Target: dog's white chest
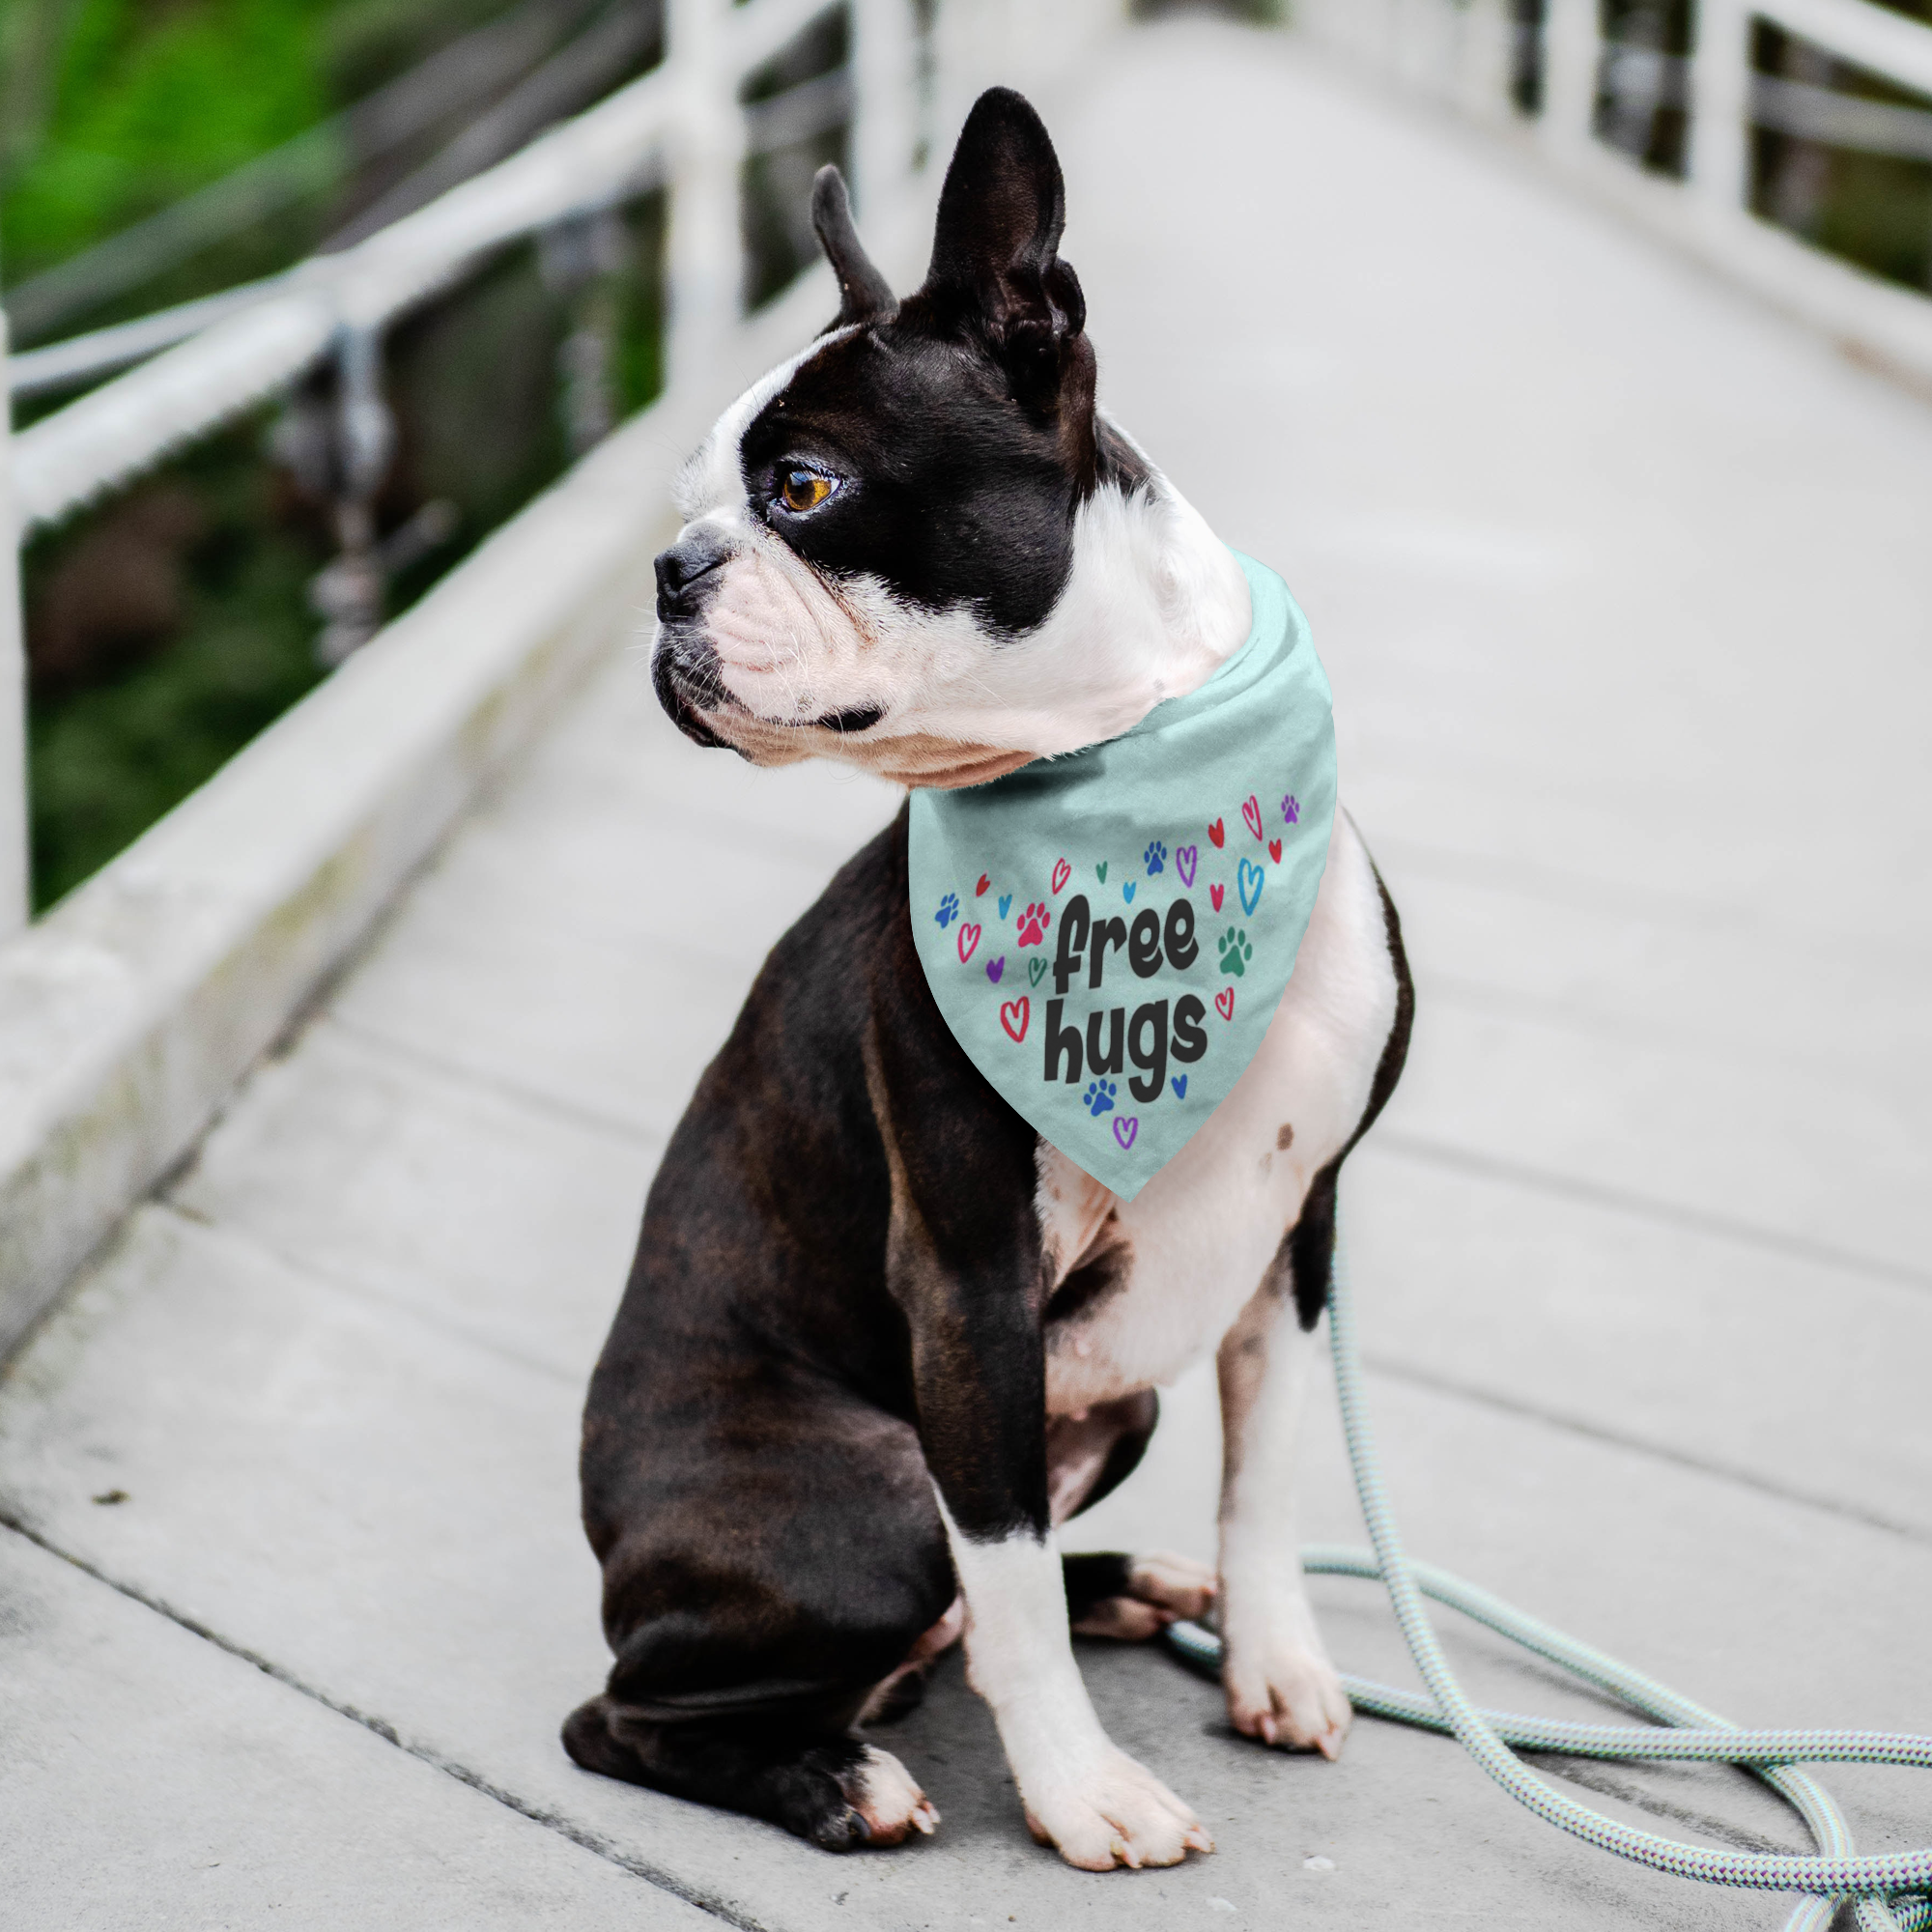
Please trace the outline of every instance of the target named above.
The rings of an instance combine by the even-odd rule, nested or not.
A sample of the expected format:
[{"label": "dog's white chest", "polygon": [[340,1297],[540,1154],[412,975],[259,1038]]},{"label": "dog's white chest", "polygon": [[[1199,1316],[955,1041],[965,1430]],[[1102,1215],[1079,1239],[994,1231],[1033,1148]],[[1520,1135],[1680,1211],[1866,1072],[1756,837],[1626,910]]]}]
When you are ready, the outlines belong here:
[{"label": "dog's white chest", "polygon": [[1396,1012],[1397,987],[1380,896],[1366,851],[1345,815],[1338,813],[1324,878],[1292,980],[1255,1059],[1206,1125],[1131,1203],[1122,1201],[1048,1145],[1040,1144],[1037,1207],[1058,1300],[1047,1334],[1048,1412],[1064,1415],[1171,1379],[1218,1343],[1263,1280],[1318,1173],[1339,1154],[1362,1119]]}]

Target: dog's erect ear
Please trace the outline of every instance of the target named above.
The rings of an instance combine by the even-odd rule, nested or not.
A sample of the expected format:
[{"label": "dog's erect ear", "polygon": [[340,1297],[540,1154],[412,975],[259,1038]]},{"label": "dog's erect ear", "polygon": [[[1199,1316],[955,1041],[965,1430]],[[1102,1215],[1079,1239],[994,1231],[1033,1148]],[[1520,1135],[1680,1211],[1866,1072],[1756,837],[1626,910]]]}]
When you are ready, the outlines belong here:
[{"label": "dog's erect ear", "polygon": [[896,304],[890,286],[867,254],[854,226],[846,185],[838,169],[832,164],[820,168],[814,179],[810,207],[812,223],[821,246],[836,274],[840,292],[840,308],[833,327],[861,323],[891,311]]},{"label": "dog's erect ear", "polygon": [[938,307],[973,318],[1023,394],[1056,389],[1065,347],[1084,329],[1085,305],[1078,279],[1056,253],[1065,218],[1063,176],[1046,128],[1030,103],[1013,90],[993,87],[979,98],[965,123],[941,192],[932,255],[923,294]]}]

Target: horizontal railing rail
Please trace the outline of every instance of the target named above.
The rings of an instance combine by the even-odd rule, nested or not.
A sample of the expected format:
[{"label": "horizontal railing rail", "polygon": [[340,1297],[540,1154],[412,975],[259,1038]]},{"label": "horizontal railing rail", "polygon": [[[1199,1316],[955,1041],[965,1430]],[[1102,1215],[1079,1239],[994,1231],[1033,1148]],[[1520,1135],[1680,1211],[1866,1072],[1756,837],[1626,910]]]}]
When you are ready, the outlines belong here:
[{"label": "horizontal railing rail", "polygon": [[[1308,37],[1479,119],[1529,123],[1546,152],[1763,295],[1923,389],[1932,387],[1932,303],[1925,291],[1880,277],[1756,213],[1752,204],[1752,141],[1759,133],[1908,160],[1932,161],[1932,27],[1869,0],[1697,0],[1693,47],[1682,54],[1605,37],[1601,0],[1543,0],[1528,22],[1509,0],[1298,0],[1292,18]],[[1756,71],[1753,43],[1759,24],[1783,30],[1826,60],[1926,102],[1876,100],[1816,82]],[[1677,110],[1689,122],[1679,173],[1639,172],[1612,151],[1660,110]]]}]

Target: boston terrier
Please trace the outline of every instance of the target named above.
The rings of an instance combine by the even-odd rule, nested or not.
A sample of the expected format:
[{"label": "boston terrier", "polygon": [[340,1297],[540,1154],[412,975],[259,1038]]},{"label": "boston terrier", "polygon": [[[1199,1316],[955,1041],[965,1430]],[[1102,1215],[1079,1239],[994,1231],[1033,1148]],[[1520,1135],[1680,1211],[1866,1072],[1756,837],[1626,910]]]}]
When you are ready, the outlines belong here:
[{"label": "boston terrier", "polygon": [[[1218,1615],[1232,1724],[1265,1745],[1339,1753],[1351,1713],[1303,1591],[1293,1499],[1297,1432],[1329,1280],[1338,1167],[1384,1104],[1404,1065],[1413,1003],[1396,913],[1356,830],[1341,811],[1293,976],[1254,1060],[1199,1133],[1128,1202],[1108,1190],[1028,1126],[982,1077],[943,1021],[914,948],[904,810],[776,946],[670,1141],[649,1195],[632,1276],[589,1389],[582,1448],[583,1523],[603,1569],[609,1687],[567,1719],[563,1743],[582,1768],[773,1821],[829,1850],[892,1845],[939,1822],[918,1782],[862,1728],[908,1705],[934,1658],[963,1635],[970,1682],[991,1706],[1033,1835],[1083,1869],[1172,1864],[1213,1846],[1189,1805],[1108,1740],[1086,1694],[1069,1634],[1145,1638],[1178,1616]],[[861,247],[837,171],[817,178],[813,220],[842,295],[836,323],[729,407],[678,481],[682,534],[657,560],[656,693],[686,735],[765,766],[830,755],[913,787],[968,787],[1130,730],[1160,701],[1197,690],[1247,639],[1252,602],[1242,569],[1168,480],[1099,409],[1080,282],[1059,255],[1065,186],[1045,128],[1023,98],[996,88],[973,107],[945,179],[926,280],[899,300]],[[1173,1556],[1059,1555],[1055,1529],[1130,1473],[1156,1425],[1156,1387],[1216,1350],[1225,1442],[1216,1571]]]}]

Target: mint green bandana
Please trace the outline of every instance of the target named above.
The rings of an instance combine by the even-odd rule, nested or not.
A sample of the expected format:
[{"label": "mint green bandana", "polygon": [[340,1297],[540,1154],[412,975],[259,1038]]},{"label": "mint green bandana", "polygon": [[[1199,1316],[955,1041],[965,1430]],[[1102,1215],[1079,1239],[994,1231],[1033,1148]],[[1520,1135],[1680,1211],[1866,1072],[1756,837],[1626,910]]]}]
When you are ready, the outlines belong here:
[{"label": "mint green bandana", "polygon": [[1257,1053],[1291,976],[1325,866],[1337,792],[1330,692],[1303,616],[1277,575],[1242,556],[1255,620],[1248,640],[1195,693],[1160,704],[1125,735],[967,789],[913,791],[909,823],[910,911],[916,946],[940,1011],[970,1058],[1003,1097],[1052,1145],[1116,1193],[1129,1200],[1206,1122]]}]

